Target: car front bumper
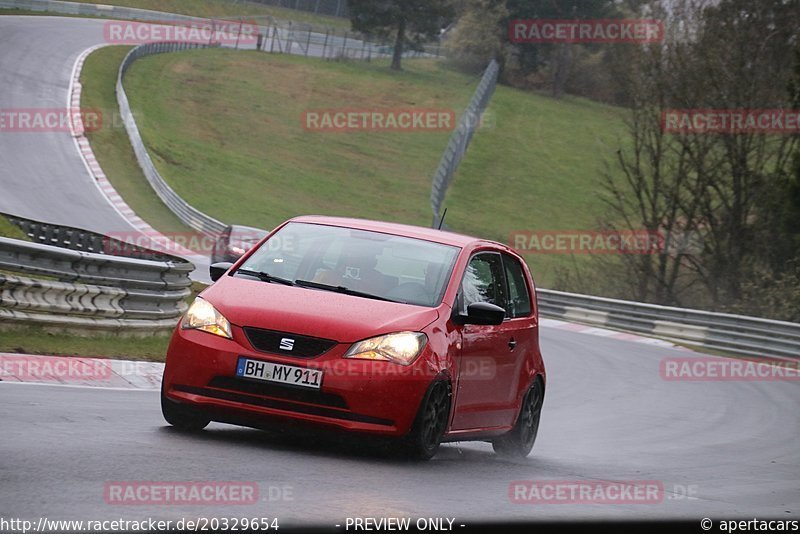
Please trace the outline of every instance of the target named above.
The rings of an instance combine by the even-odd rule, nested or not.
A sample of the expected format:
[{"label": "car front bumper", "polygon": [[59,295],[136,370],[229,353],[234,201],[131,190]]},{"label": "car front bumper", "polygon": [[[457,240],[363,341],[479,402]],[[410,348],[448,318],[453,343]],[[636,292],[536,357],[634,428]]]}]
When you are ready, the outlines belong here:
[{"label": "car front bumper", "polygon": [[[241,422],[255,426],[271,425],[282,420],[388,436],[403,436],[410,430],[425,392],[438,373],[429,347],[409,366],[380,361],[343,359],[350,344],[338,344],[321,356],[314,358],[301,358],[255,351],[241,329],[233,326],[235,339],[231,340],[196,330],[182,330],[179,325],[173,336],[168,352],[162,389],[168,399],[187,405],[207,415],[209,419],[227,422]],[[323,370],[320,390],[236,377],[236,367],[240,357],[275,363]]]}]

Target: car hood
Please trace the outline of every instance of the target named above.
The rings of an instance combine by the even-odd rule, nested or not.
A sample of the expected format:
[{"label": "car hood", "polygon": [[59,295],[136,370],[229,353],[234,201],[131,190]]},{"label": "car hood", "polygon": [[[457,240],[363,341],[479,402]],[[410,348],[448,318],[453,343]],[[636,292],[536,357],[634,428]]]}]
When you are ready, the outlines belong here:
[{"label": "car hood", "polygon": [[316,289],[296,287],[226,276],[202,293],[201,297],[207,300],[234,325],[241,327],[248,326],[335,340],[341,343],[351,343],[374,336],[399,331],[420,331],[439,317],[437,309],[413,305],[376,300]]}]

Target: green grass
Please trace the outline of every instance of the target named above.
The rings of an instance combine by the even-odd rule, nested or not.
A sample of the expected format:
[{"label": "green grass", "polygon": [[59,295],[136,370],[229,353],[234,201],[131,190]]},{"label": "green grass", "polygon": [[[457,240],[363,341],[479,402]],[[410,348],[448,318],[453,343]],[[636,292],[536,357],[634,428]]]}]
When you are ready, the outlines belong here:
[{"label": "green grass", "polygon": [[[494,116],[495,127],[482,129],[475,136],[450,188],[444,205],[448,207],[447,224],[460,231],[507,243],[511,232],[546,230],[599,230],[598,221],[608,214],[602,200],[601,176],[605,161],[611,160],[625,135],[622,109],[568,96],[560,100],[499,85],[490,105],[490,114]],[[526,258],[539,284],[550,285],[555,281],[557,271],[574,262],[584,267],[597,259],[585,254],[571,256],[563,254],[527,254]]]},{"label": "green grass", "polygon": [[125,46],[111,46],[100,49],[89,55],[83,67],[81,78],[82,89],[81,98],[81,107],[99,110],[103,116],[102,127],[92,132],[87,132],[93,151],[105,174],[123,198],[135,212],[152,226],[162,232],[186,232],[190,231],[161,201],[148,183],[137,162],[128,137],[120,118],[115,93],[116,76],[122,60],[131,47]]},{"label": "green grass", "polygon": [[407,61],[405,72],[393,73],[385,63],[335,62],[253,52],[202,50],[146,57],[130,67],[125,84],[142,136],[160,173],[181,196],[197,208],[225,222],[271,228],[286,218],[301,214],[353,215],[428,224],[431,175],[449,138],[449,132],[388,132],[326,133],[303,130],[300,117],[304,110],[323,108],[427,108],[464,109],[473,91],[476,80],[441,69],[437,62]]},{"label": "green grass", "polygon": [[[204,18],[227,18],[248,17],[265,25],[270,18],[286,21],[292,21],[320,27],[334,28],[341,31],[350,30],[350,24],[349,19],[316,14],[304,11],[272,6],[226,0],[103,0],[103,5],[121,6],[193,16]],[[0,15],[59,15],[59,13],[18,9],[0,9]],[[84,17],[84,15],[64,15]]]},{"label": "green grass", "polygon": [[[392,73],[384,63],[330,62],[293,57],[217,50],[147,57],[133,65],[125,84],[144,139],[162,175],[188,202],[223,221],[269,228],[289,217],[300,214],[353,215],[429,226],[431,178],[450,134],[443,133],[324,133],[304,131],[299,120],[303,110],[321,108],[440,107],[463,111],[478,80],[451,71],[432,61],[407,61],[404,73]],[[573,97],[560,100],[499,86],[490,106],[491,122],[478,132],[447,196],[448,226],[454,230],[505,242],[512,231],[549,230],[595,230],[605,212],[599,183],[604,161],[610,160],[624,135],[623,110]],[[584,266],[598,260],[588,255],[528,255],[538,282],[546,287],[556,282],[558,270],[574,264]]]},{"label": "green grass", "polygon": [[45,355],[96,357],[153,361],[164,361],[170,338],[168,334],[155,335],[147,337],[129,338],[107,335],[88,337],[58,333],[49,333],[36,326],[9,330],[0,330],[0,352]]},{"label": "green grass", "polygon": [[30,240],[28,237],[21,229],[10,222],[4,217],[0,215],[0,237],[5,237],[15,239],[28,241]]}]

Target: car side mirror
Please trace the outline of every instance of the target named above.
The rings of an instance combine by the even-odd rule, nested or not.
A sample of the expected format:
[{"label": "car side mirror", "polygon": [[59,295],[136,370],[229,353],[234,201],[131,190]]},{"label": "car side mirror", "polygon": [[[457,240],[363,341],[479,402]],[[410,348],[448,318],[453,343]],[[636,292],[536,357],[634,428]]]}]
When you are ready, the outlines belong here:
[{"label": "car side mirror", "polygon": [[218,262],[210,265],[209,270],[211,281],[215,282],[223,276],[233,265],[233,263],[227,262]]},{"label": "car side mirror", "polygon": [[499,325],[504,321],[506,313],[504,309],[496,305],[486,302],[479,302],[468,305],[466,315],[457,315],[454,320],[461,324],[492,325]]}]

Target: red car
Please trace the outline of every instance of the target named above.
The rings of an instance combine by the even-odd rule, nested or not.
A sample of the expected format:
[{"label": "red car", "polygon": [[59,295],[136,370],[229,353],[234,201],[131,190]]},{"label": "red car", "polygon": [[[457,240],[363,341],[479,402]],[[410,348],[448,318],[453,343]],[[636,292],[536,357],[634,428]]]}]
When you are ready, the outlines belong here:
[{"label": "red car", "polygon": [[353,219],[309,216],[295,218],[282,224],[234,264],[212,264],[211,277],[216,282],[198,296],[176,328],[168,352],[162,386],[162,411],[168,423],[186,431],[202,430],[211,420],[262,428],[296,422],[394,438],[406,454],[423,459],[432,458],[442,441],[490,440],[498,454],[527,457],[536,439],[546,382],[539,342],[535,287],[526,265],[514,251],[502,244],[428,228]]}]

